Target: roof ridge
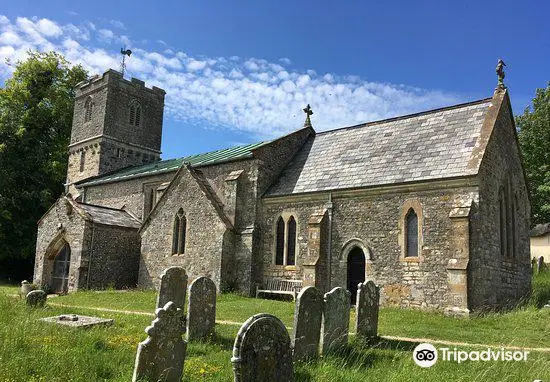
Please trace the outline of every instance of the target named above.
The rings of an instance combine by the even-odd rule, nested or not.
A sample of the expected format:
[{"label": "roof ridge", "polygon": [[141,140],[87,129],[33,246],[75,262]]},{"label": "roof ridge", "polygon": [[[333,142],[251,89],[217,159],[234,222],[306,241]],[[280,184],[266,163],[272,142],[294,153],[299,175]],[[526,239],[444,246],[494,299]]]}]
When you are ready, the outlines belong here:
[{"label": "roof ridge", "polygon": [[73,200],[78,205],[83,205],[87,206],[96,207],[104,209],[112,210],[126,213],[130,216],[132,216],[126,210],[117,208],[104,206],[100,205],[93,204],[82,202],[75,201]]},{"label": "roof ridge", "polygon": [[471,106],[488,102],[492,100],[492,97],[488,97],[481,99],[462,103],[419,112],[378,120],[363,123],[355,125],[347,126],[329,130],[318,132],[317,135],[321,135],[333,132],[342,130],[360,128],[380,124],[398,121],[412,118],[424,115],[450,110]]}]

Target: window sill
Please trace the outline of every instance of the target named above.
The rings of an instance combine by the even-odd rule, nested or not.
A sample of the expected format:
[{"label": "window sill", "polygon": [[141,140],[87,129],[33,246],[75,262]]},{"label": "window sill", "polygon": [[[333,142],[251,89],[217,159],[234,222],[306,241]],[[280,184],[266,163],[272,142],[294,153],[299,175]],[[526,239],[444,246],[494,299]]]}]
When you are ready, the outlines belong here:
[{"label": "window sill", "polygon": [[408,257],[401,257],[400,260],[402,262],[421,262],[422,260],[423,259],[419,256],[412,256]]}]

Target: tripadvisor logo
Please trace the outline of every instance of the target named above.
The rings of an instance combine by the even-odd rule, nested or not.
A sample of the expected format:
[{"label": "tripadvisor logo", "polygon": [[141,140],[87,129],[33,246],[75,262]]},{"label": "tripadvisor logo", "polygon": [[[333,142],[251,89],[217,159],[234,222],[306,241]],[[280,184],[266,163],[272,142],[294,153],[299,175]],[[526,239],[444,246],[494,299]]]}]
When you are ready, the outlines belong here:
[{"label": "tripadvisor logo", "polygon": [[466,361],[480,361],[484,362],[491,361],[527,361],[529,351],[523,351],[519,350],[513,351],[502,348],[498,350],[494,350],[490,348],[480,351],[463,351],[456,348],[452,349],[448,348],[439,348],[441,357],[438,357],[438,350],[432,345],[427,343],[423,343],[416,346],[413,352],[413,360],[418,366],[426,368],[434,365],[439,358],[444,361],[455,362],[459,364]]}]

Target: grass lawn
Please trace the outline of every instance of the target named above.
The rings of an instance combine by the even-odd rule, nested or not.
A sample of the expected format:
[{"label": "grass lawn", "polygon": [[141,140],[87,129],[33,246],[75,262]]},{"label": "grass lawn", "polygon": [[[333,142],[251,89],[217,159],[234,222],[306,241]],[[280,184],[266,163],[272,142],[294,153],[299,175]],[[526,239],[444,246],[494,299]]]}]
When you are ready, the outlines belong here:
[{"label": "grass lawn", "polygon": [[[28,309],[22,300],[7,296],[17,293],[18,287],[0,286],[0,381],[131,381],[137,343],[145,339],[144,328],[150,324],[152,318],[147,316],[48,306],[43,309]],[[396,382],[417,380],[424,381],[531,381],[538,379],[545,381],[550,377],[550,352],[530,352],[527,362],[466,362],[461,364],[441,361],[429,369],[423,369],[414,364],[411,354],[416,343],[383,340],[373,348],[366,348],[353,343],[341,352],[310,363],[296,363],[295,370],[297,381],[381,381]],[[379,331],[381,335],[427,338],[477,343],[540,347],[550,347],[550,309],[539,310],[531,307],[503,314],[494,314],[468,319],[453,319],[434,313],[388,308],[381,309]],[[216,337],[209,343],[189,343],[185,366],[185,381],[230,381],[233,377],[230,361],[233,342],[239,325],[216,325]],[[156,295],[153,291],[101,292],[81,292],[49,299],[49,303],[149,312],[154,309]],[[294,306],[292,302],[245,298],[237,295],[226,294],[219,296],[217,307],[218,320],[242,322],[254,313],[269,312],[281,318],[286,325],[291,326]],[[84,330],[66,328],[36,321],[41,318],[63,313],[77,313],[115,319],[115,325]],[[459,350],[470,350],[461,346]]]}]

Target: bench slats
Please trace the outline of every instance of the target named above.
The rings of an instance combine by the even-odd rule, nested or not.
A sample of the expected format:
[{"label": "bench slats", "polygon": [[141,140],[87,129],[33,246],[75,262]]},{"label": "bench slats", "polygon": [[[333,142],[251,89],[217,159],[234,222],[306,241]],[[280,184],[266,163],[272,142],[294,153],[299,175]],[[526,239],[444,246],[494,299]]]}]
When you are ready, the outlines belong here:
[{"label": "bench slats", "polygon": [[256,291],[256,297],[258,297],[259,293],[286,294],[292,295],[296,299],[297,294],[301,289],[303,284],[302,280],[285,279],[277,278],[265,278],[261,286],[257,286]]}]

